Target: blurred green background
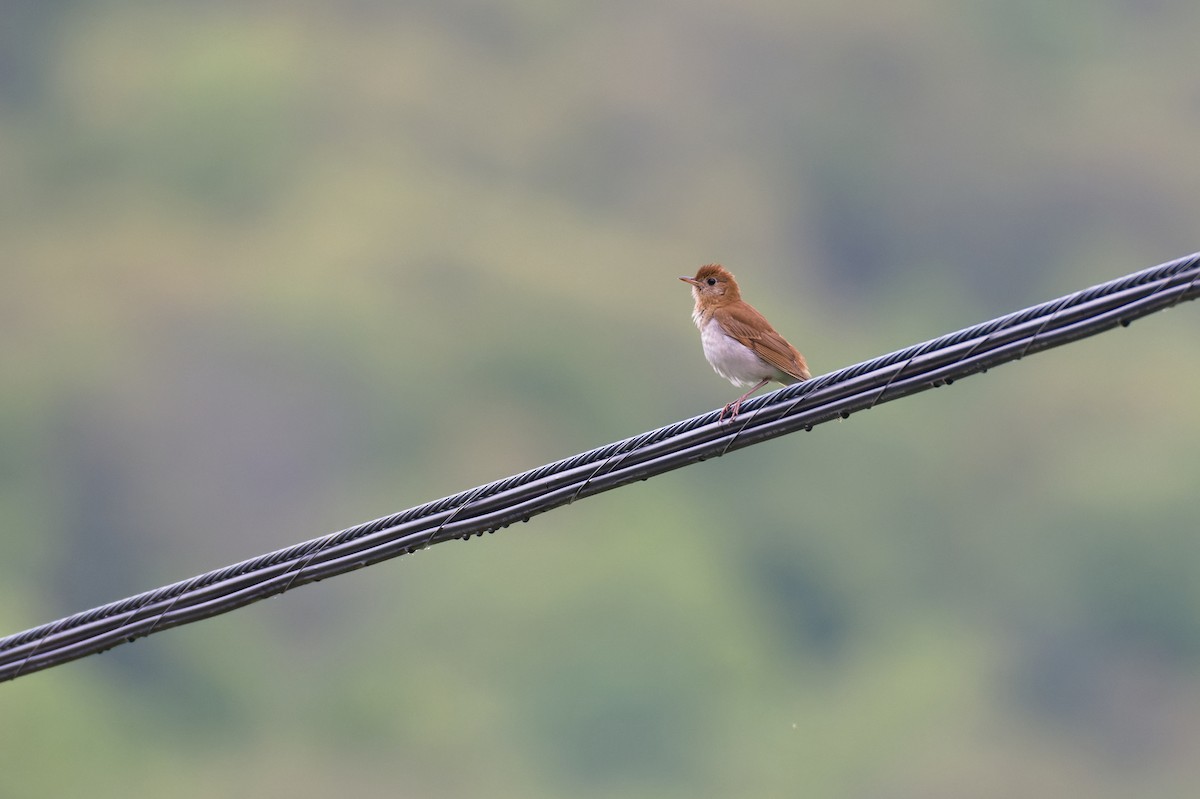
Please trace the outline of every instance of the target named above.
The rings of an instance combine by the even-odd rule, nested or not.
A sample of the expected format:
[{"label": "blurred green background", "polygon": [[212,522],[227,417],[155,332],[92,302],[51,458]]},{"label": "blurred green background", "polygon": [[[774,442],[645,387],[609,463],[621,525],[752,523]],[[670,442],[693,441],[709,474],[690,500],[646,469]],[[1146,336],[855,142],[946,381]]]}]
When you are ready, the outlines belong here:
[{"label": "blurred green background", "polygon": [[[6,634],[475,485],[722,405],[736,393],[705,364],[679,275],[720,260],[740,277],[746,294],[823,372],[1198,249],[1200,82],[1193,57],[1200,5],[1183,1],[769,2],[151,2],[8,0],[0,27],[0,519],[0,634]],[[1200,545],[1195,514],[1200,452],[1200,308],[1190,305],[947,388],[597,497],[468,544],[451,543],[0,686],[0,796],[324,797],[1189,797],[1200,782]]]}]

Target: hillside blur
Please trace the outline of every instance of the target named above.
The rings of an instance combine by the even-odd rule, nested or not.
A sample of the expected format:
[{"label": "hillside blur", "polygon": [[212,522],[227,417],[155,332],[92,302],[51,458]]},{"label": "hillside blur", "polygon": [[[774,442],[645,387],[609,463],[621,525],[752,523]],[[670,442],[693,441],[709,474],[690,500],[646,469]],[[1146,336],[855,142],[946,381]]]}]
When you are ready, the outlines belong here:
[{"label": "hillside blur", "polygon": [[[1164,0],[921,2],[368,2],[316,3],[9,0],[0,29],[0,502],[0,635],[385,514],[722,405],[736,393],[705,364],[679,275],[720,260],[818,374],[1200,248],[1200,81],[1192,59],[1200,5]],[[943,797],[1192,797],[1200,778],[1199,309],[1193,304],[959,384],[576,504],[491,537],[441,546],[0,687],[0,796],[36,796]]]}]

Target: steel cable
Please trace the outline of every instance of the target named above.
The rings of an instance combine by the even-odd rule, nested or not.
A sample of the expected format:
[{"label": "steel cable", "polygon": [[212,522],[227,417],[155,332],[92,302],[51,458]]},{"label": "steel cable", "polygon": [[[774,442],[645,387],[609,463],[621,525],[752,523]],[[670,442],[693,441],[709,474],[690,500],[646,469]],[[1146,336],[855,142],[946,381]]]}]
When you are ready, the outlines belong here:
[{"label": "steel cable", "polygon": [[492,532],[562,505],[683,466],[860,411],[1118,326],[1200,295],[1200,252],[1181,258],[747,400],[735,421],[721,423],[716,410],[391,515],[86,611],[0,639],[0,681],[87,656],[152,633],[223,613],[299,586],[412,552],[442,541]]}]

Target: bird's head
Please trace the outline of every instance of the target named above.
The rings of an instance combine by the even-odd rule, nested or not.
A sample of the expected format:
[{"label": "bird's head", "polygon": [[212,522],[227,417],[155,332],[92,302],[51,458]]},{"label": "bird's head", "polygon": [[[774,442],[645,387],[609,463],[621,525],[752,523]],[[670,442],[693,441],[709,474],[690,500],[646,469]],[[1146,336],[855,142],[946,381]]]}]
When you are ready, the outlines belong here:
[{"label": "bird's head", "polygon": [[709,306],[721,305],[739,300],[741,295],[733,275],[717,263],[701,266],[694,277],[680,276],[680,280],[691,285],[693,294],[698,304]]}]

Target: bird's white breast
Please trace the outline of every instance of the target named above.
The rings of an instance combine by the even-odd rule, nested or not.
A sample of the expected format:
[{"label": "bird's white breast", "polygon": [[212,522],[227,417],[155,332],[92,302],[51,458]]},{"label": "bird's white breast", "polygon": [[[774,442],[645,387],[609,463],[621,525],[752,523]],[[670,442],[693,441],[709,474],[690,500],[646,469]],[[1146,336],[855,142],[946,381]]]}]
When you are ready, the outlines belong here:
[{"label": "bird's white breast", "polygon": [[693,318],[700,330],[703,349],[706,359],[717,373],[735,385],[742,386],[752,385],[766,379],[770,379],[782,382],[789,382],[793,380],[763,360],[750,349],[725,333],[718,321],[711,317],[705,323],[699,313],[694,313]]}]

